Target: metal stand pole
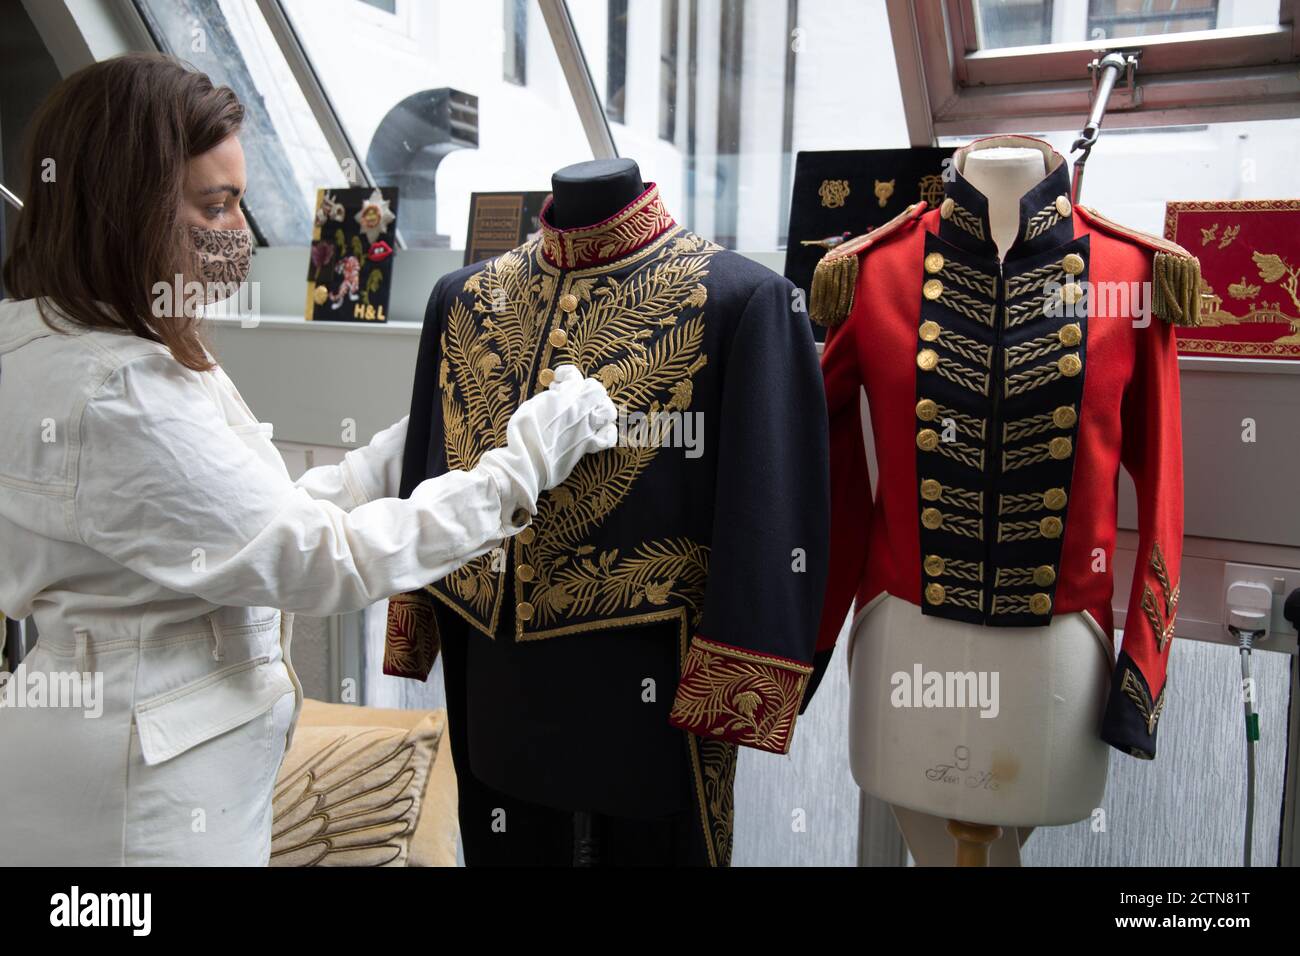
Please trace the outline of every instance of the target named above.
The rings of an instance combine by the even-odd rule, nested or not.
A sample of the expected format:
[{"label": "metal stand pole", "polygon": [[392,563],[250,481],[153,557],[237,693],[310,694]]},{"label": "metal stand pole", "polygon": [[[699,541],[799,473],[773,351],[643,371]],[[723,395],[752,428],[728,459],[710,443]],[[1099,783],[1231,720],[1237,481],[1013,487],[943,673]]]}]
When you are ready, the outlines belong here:
[{"label": "metal stand pole", "polygon": [[1094,96],[1088,119],[1080,135],[1071,147],[1071,152],[1083,151],[1074,164],[1072,187],[1072,202],[1077,203],[1080,199],[1085,166],[1091,150],[1099,138],[1102,121],[1111,95],[1121,73],[1125,74],[1130,86],[1137,66],[1138,54],[1113,52],[1088,64],[1094,79]]}]

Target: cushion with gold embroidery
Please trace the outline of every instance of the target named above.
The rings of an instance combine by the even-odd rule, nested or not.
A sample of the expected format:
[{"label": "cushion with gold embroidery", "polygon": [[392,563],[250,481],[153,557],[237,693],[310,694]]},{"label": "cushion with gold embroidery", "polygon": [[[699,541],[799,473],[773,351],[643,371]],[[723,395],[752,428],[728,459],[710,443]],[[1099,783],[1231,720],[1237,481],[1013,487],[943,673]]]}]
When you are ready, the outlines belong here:
[{"label": "cushion with gold embroidery", "polygon": [[[365,726],[368,708],[331,706],[330,718],[341,719],[356,713],[359,725],[300,725],[280,771],[273,799],[272,866],[411,866],[414,844],[427,801],[445,817],[447,810],[440,800],[425,801],[445,727],[445,715],[441,711],[425,714],[414,727]],[[450,821],[454,846],[454,803]]]}]

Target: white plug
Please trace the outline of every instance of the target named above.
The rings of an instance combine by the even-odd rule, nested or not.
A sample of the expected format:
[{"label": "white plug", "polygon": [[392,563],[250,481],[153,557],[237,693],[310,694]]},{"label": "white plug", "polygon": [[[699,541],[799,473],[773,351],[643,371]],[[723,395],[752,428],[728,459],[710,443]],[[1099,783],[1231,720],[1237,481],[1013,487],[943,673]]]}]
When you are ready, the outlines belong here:
[{"label": "white plug", "polygon": [[1227,589],[1225,600],[1226,629],[1240,641],[1244,637],[1250,644],[1265,639],[1268,635],[1271,621],[1273,594],[1267,585],[1252,581],[1234,581]]}]

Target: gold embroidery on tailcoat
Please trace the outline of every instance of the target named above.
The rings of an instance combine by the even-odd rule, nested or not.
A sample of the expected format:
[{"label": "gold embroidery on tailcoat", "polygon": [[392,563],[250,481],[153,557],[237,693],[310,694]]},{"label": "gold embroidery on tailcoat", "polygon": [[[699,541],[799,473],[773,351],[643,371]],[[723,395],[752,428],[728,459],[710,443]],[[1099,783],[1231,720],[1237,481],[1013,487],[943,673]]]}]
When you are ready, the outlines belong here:
[{"label": "gold embroidery on tailcoat", "polygon": [[[673,230],[627,259],[562,274],[543,260],[536,240],[491,262],[469,279],[449,309],[439,372],[448,468],[472,468],[484,451],[504,444],[509,417],[528,394],[539,370],[568,362],[603,381],[616,405],[630,413],[686,413],[691,406],[695,374],[708,364],[703,348],[708,262],[721,247],[681,230]],[[565,483],[540,497],[532,541],[513,540],[515,565],[526,564],[535,572],[527,582],[515,575],[515,600],[532,605],[532,618],[515,621],[516,638],[531,639],[622,623],[675,617],[685,606],[692,626],[698,622],[707,575],[708,547],[683,536],[646,540],[630,549],[599,548],[590,541],[662,450],[657,446],[621,446],[583,458]],[[471,562],[428,589],[486,634],[495,636],[503,598],[505,571],[500,555],[487,554]],[[579,307],[568,313],[556,309],[558,297],[573,294]],[[567,341],[558,349],[549,344],[548,331],[563,327]]]},{"label": "gold embroidery on tailcoat", "polygon": [[[471,470],[485,451],[505,445],[508,419],[527,394],[536,347],[554,297],[555,276],[538,268],[537,239],[490,262],[466,281],[462,291],[472,297],[468,306],[462,297],[453,298],[442,335],[439,375],[444,432],[444,448],[449,469]],[[492,634],[499,616],[504,568],[499,554],[488,553],[464,565],[431,590],[478,627]],[[448,598],[442,587],[465,603],[473,613]]]}]

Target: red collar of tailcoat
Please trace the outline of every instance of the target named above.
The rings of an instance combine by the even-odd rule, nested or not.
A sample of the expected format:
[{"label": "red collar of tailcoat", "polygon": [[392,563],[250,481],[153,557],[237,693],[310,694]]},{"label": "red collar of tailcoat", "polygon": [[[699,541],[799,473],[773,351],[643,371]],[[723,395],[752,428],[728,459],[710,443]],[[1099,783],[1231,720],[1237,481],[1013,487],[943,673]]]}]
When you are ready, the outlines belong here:
[{"label": "red collar of tailcoat", "polygon": [[649,243],[676,224],[661,202],[657,185],[651,182],[639,197],[609,218],[594,225],[562,229],[551,224],[553,196],[547,198],[540,215],[542,252],[548,263],[561,268],[584,268],[600,265],[633,252]]}]

